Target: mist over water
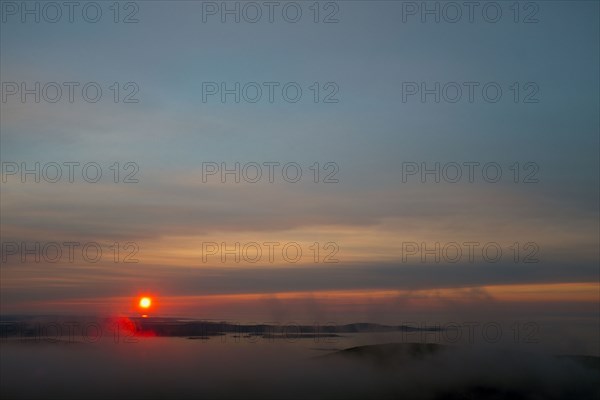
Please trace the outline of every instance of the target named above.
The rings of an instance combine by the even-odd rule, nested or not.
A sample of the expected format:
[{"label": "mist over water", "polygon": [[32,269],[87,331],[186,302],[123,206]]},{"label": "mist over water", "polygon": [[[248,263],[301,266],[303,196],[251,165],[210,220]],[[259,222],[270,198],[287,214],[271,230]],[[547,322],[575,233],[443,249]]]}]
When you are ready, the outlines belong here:
[{"label": "mist over water", "polygon": [[[452,344],[440,343],[451,336],[435,332],[375,332],[343,333],[336,337],[299,338],[293,334],[281,337],[229,333],[218,336],[164,337],[109,333],[105,323],[103,336],[93,334],[58,337],[2,337],[0,363],[0,386],[3,398],[25,399],[182,398],[270,398],[274,399],[329,398],[363,398],[368,397],[425,399],[460,398],[524,398],[565,399],[593,398],[599,394],[600,383],[598,359],[592,359],[593,366],[575,358],[557,357],[548,352],[549,347],[536,344],[516,344],[510,340],[489,344],[477,337]],[[425,351],[414,343],[430,342]]]},{"label": "mist over water", "polygon": [[525,398],[521,394],[536,393],[544,398],[584,398],[598,393],[598,371],[588,370],[571,360],[563,360],[532,353],[498,351],[494,349],[453,348],[419,358],[408,358],[395,365],[387,365],[360,359],[321,357],[355,338],[345,338],[334,346],[319,344],[307,339],[298,342],[257,340],[254,344],[231,337],[200,340],[155,337],[140,339],[138,343],[116,343],[105,339],[97,343],[2,343],[2,375],[1,382],[3,398],[43,399],[52,398],[74,399],[129,398],[307,398],[363,398],[370,395],[384,397],[406,396],[417,399],[435,399],[450,393],[468,393],[475,388],[500,394],[500,398]]}]

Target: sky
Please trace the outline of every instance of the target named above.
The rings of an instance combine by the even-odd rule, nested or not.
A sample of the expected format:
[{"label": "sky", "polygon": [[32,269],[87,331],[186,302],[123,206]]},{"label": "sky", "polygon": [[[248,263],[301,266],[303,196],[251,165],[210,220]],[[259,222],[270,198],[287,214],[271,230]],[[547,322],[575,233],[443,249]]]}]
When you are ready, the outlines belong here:
[{"label": "sky", "polygon": [[[0,33],[1,119],[0,127],[2,252],[0,310],[1,314],[135,313],[134,300],[143,293],[156,297],[156,315],[247,320],[292,318],[395,323],[406,318],[450,319],[486,315],[494,319],[579,318],[597,326],[599,292],[599,3],[594,1],[545,1],[515,4],[503,1],[475,9],[471,22],[464,7],[460,19],[440,1],[426,3],[441,15],[421,14],[421,2],[347,1],[318,3],[318,17],[312,2],[298,1],[281,13],[285,2],[273,10],[273,22],[260,1],[261,18],[252,24],[255,10],[241,2],[227,2],[241,11],[239,23],[231,13],[221,20],[221,2],[171,1],[120,2],[117,18],[111,1],[94,3],[103,13],[95,24],[77,8],[70,23],[66,12],[53,24],[54,10],[39,5],[40,23],[20,9],[24,3],[2,1]],[[22,169],[34,170],[39,162],[39,183],[34,173],[21,177]],[[75,82],[72,103],[65,82]],[[96,88],[100,86],[103,96],[93,103]],[[291,22],[297,9],[303,12],[298,22]],[[68,180],[69,164],[73,169],[73,183]],[[57,164],[63,175],[55,180]]]}]

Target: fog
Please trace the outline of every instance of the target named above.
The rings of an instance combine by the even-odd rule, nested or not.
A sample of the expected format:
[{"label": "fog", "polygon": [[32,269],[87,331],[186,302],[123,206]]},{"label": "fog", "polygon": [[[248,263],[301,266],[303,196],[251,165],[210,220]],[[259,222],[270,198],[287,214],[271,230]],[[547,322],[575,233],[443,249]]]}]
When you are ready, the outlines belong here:
[{"label": "fog", "polygon": [[337,338],[326,338],[277,340],[229,335],[201,340],[170,337],[135,337],[135,344],[105,336],[93,344],[80,339],[53,342],[38,338],[6,338],[2,341],[0,385],[3,399],[40,399],[151,398],[355,398],[376,397],[423,399],[452,398],[531,398],[560,399],[595,398],[600,392],[599,371],[585,366],[573,359],[559,358],[509,346],[477,345],[443,346],[432,353],[419,356],[403,350],[386,352],[383,359],[368,352],[360,356],[337,352],[359,343],[376,343],[390,339],[389,335],[350,334]]}]

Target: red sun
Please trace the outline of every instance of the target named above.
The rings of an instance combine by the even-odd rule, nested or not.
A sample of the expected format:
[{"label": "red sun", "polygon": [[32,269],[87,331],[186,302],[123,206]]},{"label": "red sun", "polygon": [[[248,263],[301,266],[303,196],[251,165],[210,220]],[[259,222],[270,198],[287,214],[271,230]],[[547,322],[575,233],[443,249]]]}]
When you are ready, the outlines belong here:
[{"label": "red sun", "polygon": [[139,302],[139,307],[143,309],[149,309],[152,304],[152,299],[149,297],[142,297]]}]

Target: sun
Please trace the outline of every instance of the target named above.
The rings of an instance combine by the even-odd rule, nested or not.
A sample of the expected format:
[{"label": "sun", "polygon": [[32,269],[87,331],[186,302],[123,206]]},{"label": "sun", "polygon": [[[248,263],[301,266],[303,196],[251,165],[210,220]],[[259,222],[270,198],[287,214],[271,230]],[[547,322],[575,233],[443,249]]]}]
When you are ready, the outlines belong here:
[{"label": "sun", "polygon": [[139,306],[142,308],[147,309],[151,306],[152,302],[151,298],[147,297],[142,297],[139,302]]}]

